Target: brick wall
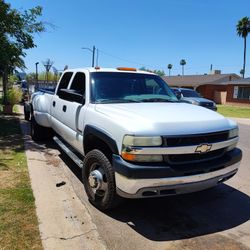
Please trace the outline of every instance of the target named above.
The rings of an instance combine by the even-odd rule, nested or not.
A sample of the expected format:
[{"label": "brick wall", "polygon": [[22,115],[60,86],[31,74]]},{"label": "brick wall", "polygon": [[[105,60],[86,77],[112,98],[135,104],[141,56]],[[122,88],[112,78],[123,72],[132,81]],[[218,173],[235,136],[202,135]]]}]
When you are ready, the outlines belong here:
[{"label": "brick wall", "polygon": [[233,98],[234,88],[236,86],[245,86],[243,85],[227,85],[227,102],[236,103],[241,103],[250,104],[250,100],[243,99],[239,99]]},{"label": "brick wall", "polygon": [[197,88],[196,90],[205,98],[212,100],[214,100],[215,91],[227,91],[227,86],[225,85],[202,85],[198,87]]}]

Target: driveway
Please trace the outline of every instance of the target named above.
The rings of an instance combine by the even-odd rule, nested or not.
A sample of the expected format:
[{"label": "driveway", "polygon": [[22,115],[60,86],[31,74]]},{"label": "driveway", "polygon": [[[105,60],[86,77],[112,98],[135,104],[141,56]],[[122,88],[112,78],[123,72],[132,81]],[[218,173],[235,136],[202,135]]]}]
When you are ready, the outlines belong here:
[{"label": "driveway", "polygon": [[250,249],[250,170],[249,166],[250,158],[250,124],[249,120],[239,121],[240,131],[240,139],[239,146],[243,151],[244,156],[242,162],[241,167],[237,175],[224,184],[212,189],[192,194],[156,199],[129,200],[122,206],[113,211],[104,213],[99,211],[89,204],[81,182],[81,171],[64,153],[54,149],[55,145],[53,143],[45,146],[53,153],[53,161],[49,162],[53,166],[62,169],[67,184],[73,189],[75,194],[79,199],[90,215],[92,221],[97,229],[98,234],[105,243],[107,249],[141,249],[145,250],[152,249],[226,249]]}]

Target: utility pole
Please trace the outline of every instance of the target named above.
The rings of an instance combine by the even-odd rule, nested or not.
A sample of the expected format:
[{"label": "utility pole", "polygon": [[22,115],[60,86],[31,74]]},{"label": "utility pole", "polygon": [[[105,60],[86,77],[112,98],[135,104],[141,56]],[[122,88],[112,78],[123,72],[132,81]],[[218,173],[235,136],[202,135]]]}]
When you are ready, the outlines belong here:
[{"label": "utility pole", "polygon": [[[92,51],[92,67],[95,67],[95,52],[96,48],[97,47],[93,46],[93,49],[91,49],[87,47],[83,47],[80,49],[86,49],[90,51],[91,53]],[[97,48],[97,52],[98,54],[98,50]]]},{"label": "utility pole", "polygon": [[39,62],[37,62],[35,63],[36,69],[36,84],[38,84],[38,66]]},{"label": "utility pole", "polygon": [[94,67],[95,61],[95,48],[96,50],[95,46],[93,46],[92,55],[92,67]]},{"label": "utility pole", "polygon": [[100,65],[99,64],[98,59],[99,61],[99,51],[100,50],[96,49],[97,53],[96,58],[96,66]]}]

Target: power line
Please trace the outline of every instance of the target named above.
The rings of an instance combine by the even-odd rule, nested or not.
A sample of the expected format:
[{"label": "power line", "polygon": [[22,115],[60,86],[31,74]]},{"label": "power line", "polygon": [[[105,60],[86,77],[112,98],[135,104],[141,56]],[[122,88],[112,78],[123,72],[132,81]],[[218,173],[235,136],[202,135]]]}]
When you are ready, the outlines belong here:
[{"label": "power line", "polygon": [[[108,56],[112,57],[116,59],[130,63],[137,64],[143,66],[152,67],[150,68],[155,68],[155,66],[143,63],[142,63],[135,61],[130,60],[122,58],[118,56],[113,55],[104,51],[99,49],[99,53],[100,52]],[[160,67],[159,67],[157,68],[162,68]]]}]

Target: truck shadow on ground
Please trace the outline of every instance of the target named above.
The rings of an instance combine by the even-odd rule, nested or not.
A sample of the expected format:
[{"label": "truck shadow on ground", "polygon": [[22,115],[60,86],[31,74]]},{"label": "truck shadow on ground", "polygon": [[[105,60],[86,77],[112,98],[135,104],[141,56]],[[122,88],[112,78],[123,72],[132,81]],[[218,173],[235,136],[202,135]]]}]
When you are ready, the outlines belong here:
[{"label": "truck shadow on ground", "polygon": [[168,241],[173,240],[186,239],[209,234],[219,232],[233,228],[246,222],[250,219],[250,198],[245,194],[225,184],[223,184],[215,188],[197,193],[162,198],[137,200],[128,202],[122,207],[106,214],[117,220],[125,222],[134,230],[138,233],[151,240],[160,241]]},{"label": "truck shadow on ground", "polygon": [[[208,190],[195,193],[177,196],[147,199],[133,200],[127,200],[119,207],[111,211],[105,213],[107,216],[126,224],[132,229],[146,238],[155,241],[168,241],[192,238],[199,236],[206,235],[230,229],[240,225],[246,222],[250,219],[250,197],[242,192],[225,184],[222,184],[214,188]],[[71,170],[78,179],[81,180],[81,169],[76,166],[65,154],[61,152],[60,157]],[[95,209],[89,204],[90,209]],[[101,215],[102,212],[96,212]]]}]

